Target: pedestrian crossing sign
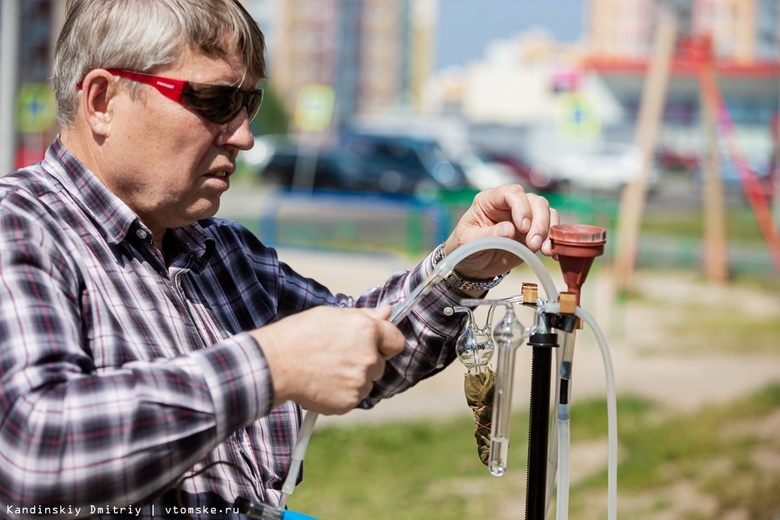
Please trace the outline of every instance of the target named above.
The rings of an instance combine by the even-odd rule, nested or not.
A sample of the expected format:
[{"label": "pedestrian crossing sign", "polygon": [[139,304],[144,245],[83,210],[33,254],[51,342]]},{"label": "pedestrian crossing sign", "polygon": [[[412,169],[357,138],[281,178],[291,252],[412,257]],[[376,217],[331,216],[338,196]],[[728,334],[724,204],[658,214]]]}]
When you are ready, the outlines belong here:
[{"label": "pedestrian crossing sign", "polygon": [[572,92],[557,95],[557,128],[560,135],[566,140],[579,142],[596,140],[600,135],[602,126],[600,113],[591,101],[581,93]]},{"label": "pedestrian crossing sign", "polygon": [[42,133],[52,128],[56,120],[56,106],[50,84],[43,82],[29,82],[22,85],[17,96],[16,109],[16,122],[17,130],[22,133]]},{"label": "pedestrian crossing sign", "polygon": [[333,111],[335,94],[333,90],[330,86],[322,84],[309,84],[302,88],[298,95],[297,104],[295,114],[295,120],[298,126],[303,130],[316,132],[325,130],[330,123]]}]

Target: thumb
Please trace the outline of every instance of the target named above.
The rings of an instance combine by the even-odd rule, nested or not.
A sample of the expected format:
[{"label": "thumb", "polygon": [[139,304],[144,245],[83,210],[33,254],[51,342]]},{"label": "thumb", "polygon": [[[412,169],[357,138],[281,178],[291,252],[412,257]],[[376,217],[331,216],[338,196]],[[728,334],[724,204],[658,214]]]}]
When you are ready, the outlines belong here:
[{"label": "thumb", "polygon": [[392,307],[388,305],[384,305],[379,307],[375,308],[364,309],[368,314],[377,319],[383,320],[387,320],[391,315],[392,311]]},{"label": "thumb", "polygon": [[380,320],[379,335],[377,346],[381,355],[385,359],[389,359],[399,354],[403,351],[405,345],[405,341],[403,336],[394,324],[387,321],[392,312],[392,307],[387,305],[371,309],[362,309],[376,319]]}]

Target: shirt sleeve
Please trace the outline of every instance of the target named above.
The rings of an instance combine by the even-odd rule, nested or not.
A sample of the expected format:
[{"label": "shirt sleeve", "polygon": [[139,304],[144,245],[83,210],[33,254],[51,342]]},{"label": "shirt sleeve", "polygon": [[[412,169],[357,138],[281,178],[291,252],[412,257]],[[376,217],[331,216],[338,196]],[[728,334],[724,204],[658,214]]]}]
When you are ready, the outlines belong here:
[{"label": "shirt sleeve", "polygon": [[[459,305],[463,295],[443,282],[432,286],[428,293],[398,325],[407,340],[404,351],[387,362],[384,376],[376,382],[370,396],[361,403],[361,407],[370,408],[380,400],[407,390],[418,382],[439,372],[448,366],[456,357],[454,345],[466,319],[465,314],[444,315],[444,308]],[[355,298],[342,294],[332,294],[324,287],[312,280],[301,277],[286,265],[281,263],[278,301],[284,303],[281,309],[283,315],[301,311],[313,306],[322,304],[350,307],[376,307],[386,305],[394,306],[404,301],[424,280],[432,270],[431,254],[414,268],[394,273],[383,283]]]},{"label": "shirt sleeve", "polygon": [[57,239],[57,230],[43,225],[47,215],[36,214],[33,204],[8,210],[9,198],[0,201],[0,507],[32,507],[141,502],[170,485],[225,438],[232,431],[268,412],[272,398],[267,366],[261,352],[249,334],[239,334],[209,348],[176,358],[131,362],[117,368],[96,371],[82,327],[79,308],[82,284],[70,257]]},{"label": "shirt sleeve", "polygon": [[[360,405],[364,408],[371,408],[380,400],[407,390],[420,381],[440,372],[456,358],[455,343],[465,321],[465,315],[459,314],[448,316],[443,312],[445,308],[460,305],[460,299],[465,296],[443,283],[436,283],[430,290],[398,325],[406,338],[406,346],[403,352],[387,361],[384,376],[376,382],[371,393]],[[430,254],[425,260],[412,269],[394,274],[386,283],[364,294],[357,302],[358,306],[398,305],[423,282],[432,269]]]}]

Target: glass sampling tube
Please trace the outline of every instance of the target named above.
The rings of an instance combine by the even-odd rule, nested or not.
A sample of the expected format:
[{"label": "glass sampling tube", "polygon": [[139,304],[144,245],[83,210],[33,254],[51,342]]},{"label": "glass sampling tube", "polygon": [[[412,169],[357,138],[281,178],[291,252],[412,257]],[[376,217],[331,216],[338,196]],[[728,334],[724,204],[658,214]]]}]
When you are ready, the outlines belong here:
[{"label": "glass sampling tube", "polygon": [[510,436],[511,402],[516,348],[522,343],[524,336],[522,329],[512,309],[508,307],[505,316],[493,332],[494,343],[497,352],[496,369],[492,422],[488,467],[490,472],[495,476],[502,476],[506,471]]}]

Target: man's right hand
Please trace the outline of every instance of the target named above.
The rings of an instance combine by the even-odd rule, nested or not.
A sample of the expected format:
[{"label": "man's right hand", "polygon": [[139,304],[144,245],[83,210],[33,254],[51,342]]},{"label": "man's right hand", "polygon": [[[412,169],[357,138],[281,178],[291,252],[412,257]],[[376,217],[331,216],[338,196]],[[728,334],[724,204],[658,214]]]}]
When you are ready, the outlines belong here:
[{"label": "man's right hand", "polygon": [[354,408],[370,391],[374,382],[383,376],[386,360],[402,352],[406,340],[396,326],[387,321],[392,308],[366,309],[336,308],[321,306],[291,316],[251,332],[263,351],[270,369],[274,392],[274,406],[291,399],[306,409],[326,415],[343,414]]}]

